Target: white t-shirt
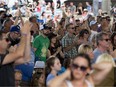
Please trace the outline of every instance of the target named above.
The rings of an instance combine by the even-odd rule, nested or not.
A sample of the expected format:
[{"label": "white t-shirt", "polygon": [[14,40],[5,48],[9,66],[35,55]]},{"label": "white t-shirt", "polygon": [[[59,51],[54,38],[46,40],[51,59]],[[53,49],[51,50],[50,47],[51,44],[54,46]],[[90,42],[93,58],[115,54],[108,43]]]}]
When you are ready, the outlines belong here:
[{"label": "white t-shirt", "polygon": [[102,2],[102,0],[99,0],[99,2]]},{"label": "white t-shirt", "polygon": [[[72,82],[67,80],[66,82],[67,86],[68,87],[73,87],[72,83],[70,83]],[[88,86],[86,87],[95,87],[87,80],[84,81],[86,82]]]}]

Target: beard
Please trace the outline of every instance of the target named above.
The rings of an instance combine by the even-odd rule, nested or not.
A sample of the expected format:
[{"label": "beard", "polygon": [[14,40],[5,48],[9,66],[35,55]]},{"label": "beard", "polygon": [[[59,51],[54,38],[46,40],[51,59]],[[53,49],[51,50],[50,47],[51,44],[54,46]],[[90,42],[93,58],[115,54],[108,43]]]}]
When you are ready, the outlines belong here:
[{"label": "beard", "polygon": [[20,41],[20,37],[14,39],[11,37],[9,37],[10,42],[11,42],[10,46],[13,46],[19,43]]},{"label": "beard", "polygon": [[42,33],[46,36],[48,36],[50,34],[48,33]]}]

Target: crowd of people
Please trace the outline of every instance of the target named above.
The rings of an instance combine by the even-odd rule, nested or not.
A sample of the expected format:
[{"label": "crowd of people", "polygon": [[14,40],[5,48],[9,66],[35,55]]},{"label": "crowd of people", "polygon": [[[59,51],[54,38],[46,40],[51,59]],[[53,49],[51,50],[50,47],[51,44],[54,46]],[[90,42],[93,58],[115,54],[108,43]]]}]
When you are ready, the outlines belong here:
[{"label": "crowd of people", "polygon": [[93,15],[93,10],[92,3],[86,2],[84,3],[86,6],[83,5],[83,3],[77,3],[77,7],[72,1],[69,5],[64,2],[60,2],[60,0],[56,2],[50,2],[46,3],[44,0],[40,0],[37,2],[25,3],[21,4],[21,2],[15,2],[12,7],[8,7],[5,2],[0,2],[0,87],[8,86],[23,87],[64,87],[112,87],[116,86],[116,74],[115,70],[116,64],[116,10],[114,6],[111,16],[106,13],[108,12],[103,12],[99,6],[99,11],[97,16]]}]

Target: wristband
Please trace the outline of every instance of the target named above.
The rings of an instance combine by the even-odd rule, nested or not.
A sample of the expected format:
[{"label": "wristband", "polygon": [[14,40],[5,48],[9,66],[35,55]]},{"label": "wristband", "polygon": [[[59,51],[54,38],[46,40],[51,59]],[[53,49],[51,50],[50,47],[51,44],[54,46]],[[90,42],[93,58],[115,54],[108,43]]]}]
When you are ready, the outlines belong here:
[{"label": "wristband", "polygon": [[20,34],[23,36],[27,36],[27,34],[23,33]]}]

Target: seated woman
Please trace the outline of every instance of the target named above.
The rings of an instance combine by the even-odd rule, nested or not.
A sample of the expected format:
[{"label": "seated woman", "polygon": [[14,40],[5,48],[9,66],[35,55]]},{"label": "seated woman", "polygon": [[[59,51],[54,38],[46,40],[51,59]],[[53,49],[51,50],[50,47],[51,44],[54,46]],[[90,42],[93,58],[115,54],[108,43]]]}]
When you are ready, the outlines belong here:
[{"label": "seated woman", "polygon": [[57,57],[51,56],[46,62],[46,85],[48,85],[52,79],[56,77],[59,70],[60,71],[61,70],[61,66],[60,61]]},{"label": "seated woman", "polygon": [[[69,70],[68,68],[66,72],[65,72],[61,75],[54,78],[49,85],[49,87],[94,87],[94,85],[96,85],[103,81],[109,72],[111,71],[112,67],[112,63],[106,62],[104,62],[96,64],[95,64],[91,67],[96,70],[99,70],[99,72],[95,73],[90,73],[90,71],[91,64],[89,56],[86,54],[78,54],[77,57],[75,57]],[[88,75],[89,72],[90,74]]]},{"label": "seated woman", "polygon": [[49,52],[49,56],[51,56],[52,55],[57,57],[57,59],[58,57],[61,63],[62,64],[63,64],[64,56],[63,51],[62,53],[62,48],[59,41],[57,39],[57,35],[53,33],[50,33],[48,36],[48,37],[50,40]]}]

